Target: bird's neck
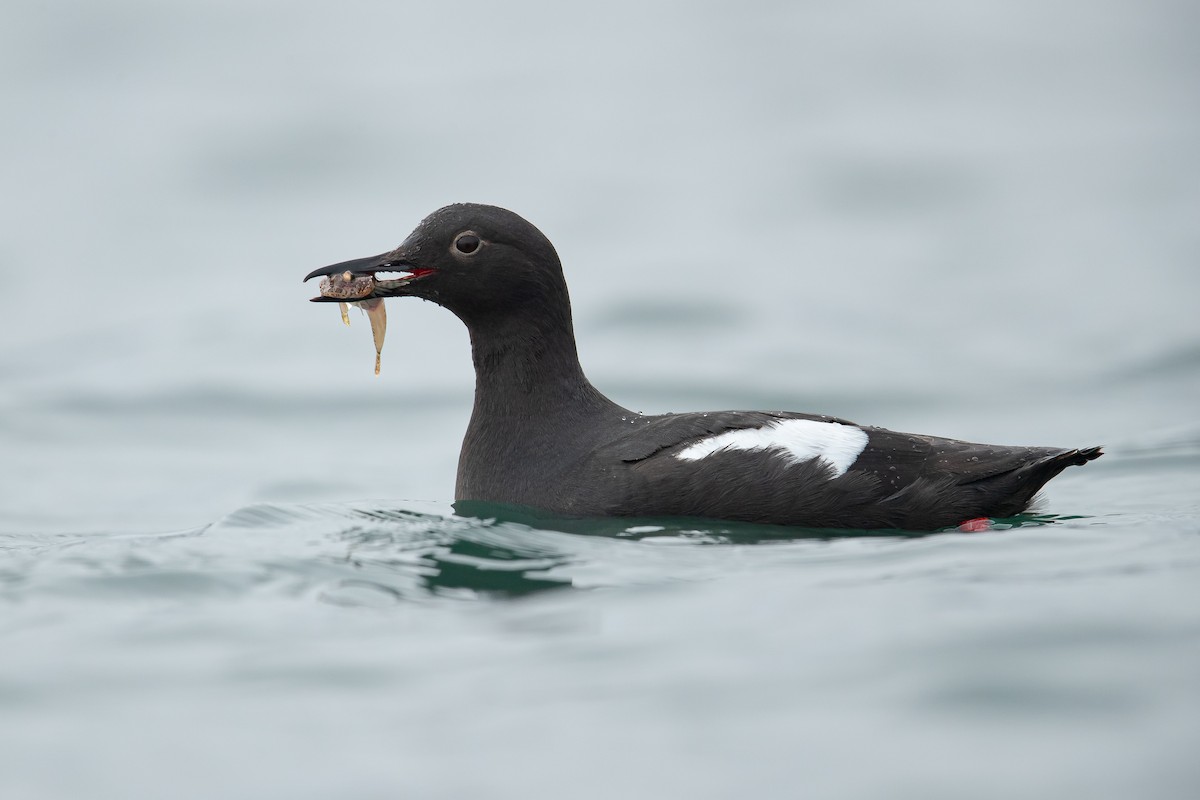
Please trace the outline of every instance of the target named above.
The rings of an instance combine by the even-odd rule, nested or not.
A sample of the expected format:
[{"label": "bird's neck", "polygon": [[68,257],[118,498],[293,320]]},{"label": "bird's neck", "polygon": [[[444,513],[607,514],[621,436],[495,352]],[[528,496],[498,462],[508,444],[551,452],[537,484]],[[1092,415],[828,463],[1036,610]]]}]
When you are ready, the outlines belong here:
[{"label": "bird's neck", "polygon": [[[542,478],[560,475],[595,445],[593,432],[607,428],[603,423],[618,418],[623,410],[596,390],[582,373],[568,316],[564,324],[545,325],[545,320],[514,320],[504,326],[469,326],[476,377],[474,405],[460,455],[455,499],[536,505],[544,505]],[[529,464],[537,464],[536,475],[513,474]]]},{"label": "bird's neck", "polygon": [[475,401],[471,425],[495,419],[512,428],[525,428],[543,418],[581,417],[612,406],[588,381],[579,362],[569,313],[533,317],[513,315],[469,327],[476,378]]}]

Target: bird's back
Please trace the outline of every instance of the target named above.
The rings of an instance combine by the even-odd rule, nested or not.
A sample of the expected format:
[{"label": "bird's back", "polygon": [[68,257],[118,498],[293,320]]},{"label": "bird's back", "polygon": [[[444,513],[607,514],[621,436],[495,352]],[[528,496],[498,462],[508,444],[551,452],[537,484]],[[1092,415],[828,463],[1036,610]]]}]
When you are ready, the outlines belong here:
[{"label": "bird's back", "polygon": [[1101,455],[1099,448],[1081,450],[987,445],[861,426],[835,418],[801,414],[750,412],[713,412],[649,417],[598,449],[591,459],[593,471],[608,474],[611,489],[582,504],[600,513],[631,516],[692,516],[826,528],[890,528],[929,530],[955,525],[975,517],[1008,517],[1025,510],[1043,485],[1068,466],[1085,463]]}]

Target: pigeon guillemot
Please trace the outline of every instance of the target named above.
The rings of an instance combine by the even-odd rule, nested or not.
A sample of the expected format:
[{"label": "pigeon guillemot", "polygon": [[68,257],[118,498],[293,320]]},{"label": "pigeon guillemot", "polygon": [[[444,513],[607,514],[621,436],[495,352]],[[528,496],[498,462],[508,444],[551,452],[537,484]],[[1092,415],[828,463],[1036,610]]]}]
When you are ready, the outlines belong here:
[{"label": "pigeon guillemot", "polygon": [[[568,516],[689,516],[823,528],[934,530],[982,517],[1007,517],[1026,510],[1038,489],[1068,466],[1081,465],[1102,455],[1100,448],[1074,449],[993,446],[861,426],[835,417],[789,412],[723,411],[646,416],[619,406],[591,385],[578,362],[568,292],[560,261],[551,242],[528,221],[502,207],[457,203],[433,212],[396,250],[315,270],[305,277],[338,276],[354,286],[360,300],[413,295],[445,307],[461,319],[469,330],[476,380],[474,405],[458,463],[456,499],[520,505]],[[345,302],[345,293],[332,292],[313,301]]]}]

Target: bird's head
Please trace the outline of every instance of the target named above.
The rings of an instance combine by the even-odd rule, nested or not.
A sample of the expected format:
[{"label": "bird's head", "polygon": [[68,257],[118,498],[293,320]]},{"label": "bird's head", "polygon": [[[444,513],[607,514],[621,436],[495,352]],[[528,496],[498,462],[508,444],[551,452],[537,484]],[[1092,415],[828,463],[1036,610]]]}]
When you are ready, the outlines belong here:
[{"label": "bird's head", "polygon": [[537,228],[515,213],[499,207],[466,203],[446,206],[426,217],[399,247],[383,254],[339,263],[311,271],[304,280],[322,276],[321,293],[313,302],[351,302],[380,298],[413,296],[434,302],[452,311],[471,327],[511,315],[537,313],[539,304],[551,309],[562,303],[570,311],[560,261],[552,244]]}]

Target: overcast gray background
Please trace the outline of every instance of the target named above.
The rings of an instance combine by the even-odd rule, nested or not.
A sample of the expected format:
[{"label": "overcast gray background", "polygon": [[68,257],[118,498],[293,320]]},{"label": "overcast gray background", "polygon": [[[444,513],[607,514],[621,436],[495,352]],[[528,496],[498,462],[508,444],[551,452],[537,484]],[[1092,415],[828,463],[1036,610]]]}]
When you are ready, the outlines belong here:
[{"label": "overcast gray background", "polygon": [[[1165,2],[620,4],[591,7],[480,3],[35,3],[15,2],[2,11],[3,171],[3,435],[22,457],[5,461],[4,504],[28,520],[54,518],[61,524],[191,525],[251,500],[382,496],[448,500],[472,384],[465,332],[452,316],[422,302],[392,303],[383,377],[375,379],[365,317],[343,331],[332,308],[311,306],[301,276],[318,265],[389,249],[436,206],[462,200],[506,205],[541,226],[562,254],[575,303],[582,357],[594,383],[643,412],[722,406],[788,406],[969,438],[1085,444],[1184,422],[1169,398],[1143,391],[1137,405],[1091,402],[1130,370],[1189,357],[1194,391],[1200,253],[1196,15],[1190,4]],[[400,429],[375,443],[340,442],[339,414]],[[960,421],[938,399],[983,406]],[[254,468],[213,470],[240,449]],[[179,464],[160,445],[193,450]],[[1066,392],[1065,412],[1043,396]]]}]

